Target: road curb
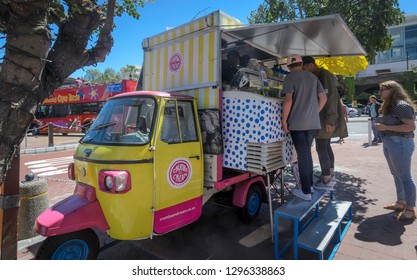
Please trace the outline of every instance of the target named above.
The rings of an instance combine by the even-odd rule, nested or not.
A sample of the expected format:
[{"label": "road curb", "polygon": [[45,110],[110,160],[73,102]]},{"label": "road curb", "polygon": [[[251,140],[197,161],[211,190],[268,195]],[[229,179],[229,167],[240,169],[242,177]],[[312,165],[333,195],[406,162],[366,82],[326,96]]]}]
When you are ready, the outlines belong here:
[{"label": "road curb", "polygon": [[24,149],[20,150],[20,154],[35,154],[52,152],[59,151],[67,150],[76,149],[78,145],[78,143],[74,143],[76,144],[59,145],[59,146],[48,147],[32,148]]}]

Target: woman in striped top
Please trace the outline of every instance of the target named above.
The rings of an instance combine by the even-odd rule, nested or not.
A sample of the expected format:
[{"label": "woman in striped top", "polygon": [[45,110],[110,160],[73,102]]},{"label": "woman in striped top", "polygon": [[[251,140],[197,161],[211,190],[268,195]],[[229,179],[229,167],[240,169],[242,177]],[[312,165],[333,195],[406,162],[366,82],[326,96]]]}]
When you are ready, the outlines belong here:
[{"label": "woman in striped top", "polygon": [[393,175],[396,189],[397,199],[395,203],[386,206],[383,208],[396,211],[395,217],[399,220],[414,220],[416,217],[415,209],[416,203],[416,187],[411,174],[411,160],[413,152],[415,148],[414,139],[414,130],[416,129],[415,120],[414,107],[407,93],[401,85],[394,81],[387,81],[380,84],[380,96],[383,101],[380,111],[383,116],[378,119],[376,126],[382,138],[383,144],[383,151],[391,173]]}]

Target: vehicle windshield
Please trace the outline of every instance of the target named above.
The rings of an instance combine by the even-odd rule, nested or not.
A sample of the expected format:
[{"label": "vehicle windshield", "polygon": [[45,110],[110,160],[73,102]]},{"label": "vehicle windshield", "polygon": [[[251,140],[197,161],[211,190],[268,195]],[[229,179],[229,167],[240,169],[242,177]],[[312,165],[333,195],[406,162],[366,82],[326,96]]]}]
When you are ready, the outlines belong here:
[{"label": "vehicle windshield", "polygon": [[154,98],[147,96],[141,96],[139,97],[129,97],[113,99],[108,100],[98,116],[85,136],[81,139],[81,143],[88,143],[118,145],[140,145],[147,144],[150,140],[152,129],[154,124],[154,120],[156,104]]}]

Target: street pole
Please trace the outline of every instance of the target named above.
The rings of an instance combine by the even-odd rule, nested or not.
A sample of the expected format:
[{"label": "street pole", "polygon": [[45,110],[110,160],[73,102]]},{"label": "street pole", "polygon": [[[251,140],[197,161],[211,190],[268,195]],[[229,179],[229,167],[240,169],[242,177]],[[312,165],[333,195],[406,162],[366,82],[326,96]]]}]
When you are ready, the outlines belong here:
[{"label": "street pole", "polygon": [[11,168],[8,172],[5,180],[0,187],[0,260],[17,260],[17,227],[19,203],[20,203],[19,196],[19,180],[20,158],[19,151],[12,161]]},{"label": "street pole", "polygon": [[409,60],[408,51],[406,51],[406,58],[407,68],[407,72],[409,69]]},{"label": "street pole", "polygon": [[48,123],[48,147],[52,147],[54,146],[53,135],[53,125],[52,123]]}]

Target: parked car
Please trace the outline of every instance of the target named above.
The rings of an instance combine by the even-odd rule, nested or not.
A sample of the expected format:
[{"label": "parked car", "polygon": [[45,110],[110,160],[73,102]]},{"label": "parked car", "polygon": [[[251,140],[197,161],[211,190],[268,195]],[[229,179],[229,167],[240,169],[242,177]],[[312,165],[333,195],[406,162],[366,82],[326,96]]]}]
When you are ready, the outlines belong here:
[{"label": "parked car", "polygon": [[352,104],[345,104],[347,107],[347,111],[348,117],[355,117],[359,116],[359,110],[352,106]]},{"label": "parked car", "polygon": [[357,104],[356,109],[358,110],[359,116],[363,115],[367,115],[367,106],[366,106],[362,104]]},{"label": "parked car", "polygon": [[360,116],[358,110],[356,108],[352,107],[348,107],[347,109],[348,115],[348,117],[356,117]]}]

